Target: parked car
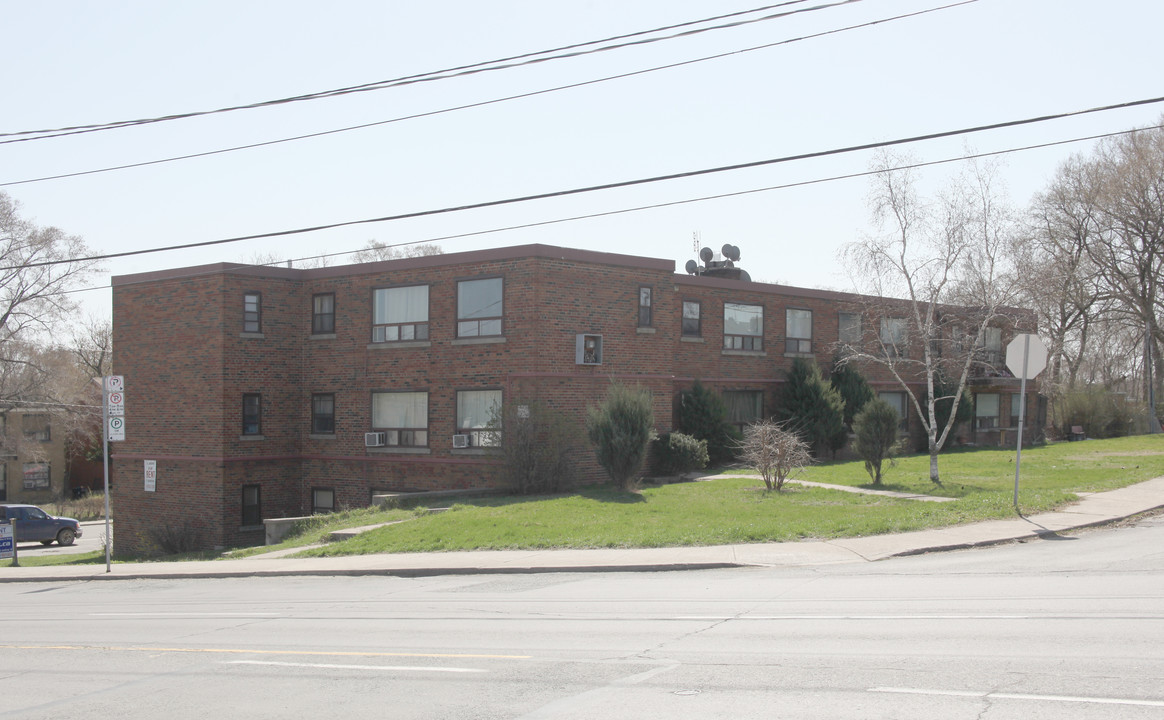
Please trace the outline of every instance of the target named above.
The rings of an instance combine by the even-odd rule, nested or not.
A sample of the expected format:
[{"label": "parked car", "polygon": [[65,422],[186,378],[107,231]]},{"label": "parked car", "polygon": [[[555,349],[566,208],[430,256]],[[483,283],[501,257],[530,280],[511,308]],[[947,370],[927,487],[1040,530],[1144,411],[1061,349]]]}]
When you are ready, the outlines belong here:
[{"label": "parked car", "polygon": [[83,535],[78,521],[71,518],[51,516],[37,506],[24,504],[0,504],[0,522],[8,523],[15,519],[15,543],[39,541],[46,546],[55,541],[62,546],[72,545],[75,539]]}]

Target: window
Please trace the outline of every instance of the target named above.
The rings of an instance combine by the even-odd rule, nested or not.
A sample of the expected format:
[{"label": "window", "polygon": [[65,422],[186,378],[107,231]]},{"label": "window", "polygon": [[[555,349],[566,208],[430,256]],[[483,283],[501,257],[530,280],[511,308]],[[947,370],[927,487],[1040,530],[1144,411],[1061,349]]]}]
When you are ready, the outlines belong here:
[{"label": "window", "polygon": [[750,305],[734,303],[724,303],[724,348],[730,350],[762,351],[763,347],[763,307],[759,305]]},{"label": "window", "polygon": [[469,435],[469,446],[477,447],[501,446],[501,431],[495,427],[489,427],[499,425],[502,405],[502,390],[474,390],[472,391],[458,391],[456,402],[456,434]]},{"label": "window", "polygon": [[49,415],[39,414],[30,414],[22,416],[22,428],[25,438],[31,441],[40,442],[51,442],[51,424]]},{"label": "window", "polygon": [[457,337],[499,336],[502,334],[503,299],[503,278],[488,278],[486,279],[459,281],[457,299]]},{"label": "window", "polygon": [[335,511],[335,494],[334,489],[328,488],[312,488],[312,514],[329,513]]},{"label": "window", "polygon": [[862,338],[861,316],[856,313],[850,313],[842,312],[838,314],[838,338],[840,342],[851,345],[860,345]]},{"label": "window", "polygon": [[335,295],[331,293],[313,295],[312,302],[312,334],[331,334],[335,332]]},{"label": "window", "polygon": [[727,420],[742,431],[746,426],[763,417],[763,391],[726,391],[722,394],[727,410]]},{"label": "window", "polygon": [[641,327],[649,327],[652,323],[652,288],[644,286],[639,288],[638,319],[638,325]]},{"label": "window", "polygon": [[888,357],[906,357],[908,348],[907,322],[905,318],[881,318],[880,340]]},{"label": "window", "polygon": [[989,327],[984,329],[983,342],[983,354],[982,359],[984,362],[996,365],[1001,364],[1002,360],[1001,328]]},{"label": "window", "polygon": [[810,354],[812,350],[812,314],[811,310],[795,309],[786,309],[786,344],[785,353]]},{"label": "window", "polygon": [[261,294],[256,292],[249,292],[244,294],[244,298],[243,331],[247,333],[261,333]]},{"label": "window", "polygon": [[242,412],[242,435],[257,435],[261,434],[261,394],[248,393],[243,395]]},{"label": "window", "polygon": [[898,414],[899,420],[899,431],[904,432],[908,430],[908,401],[906,392],[894,391],[883,391],[878,393],[879,399],[883,400],[893,407]]},{"label": "window", "polygon": [[373,328],[372,341],[377,343],[390,342],[423,341],[429,339],[429,287],[425,285],[375,289],[373,297]]},{"label": "window", "polygon": [[379,392],[372,395],[372,422],[374,430],[385,431],[385,445],[392,447],[428,447],[428,392]]},{"label": "window", "polygon": [[697,337],[701,336],[701,303],[697,301],[684,301],[682,307],[682,336]]},{"label": "window", "polygon": [[577,334],[576,337],[576,364],[587,365],[601,365],[603,360],[602,335]]},{"label": "window", "polygon": [[312,406],[311,433],[316,434],[335,434],[335,394],[313,394],[312,399]]},{"label": "window", "polygon": [[999,394],[995,393],[980,393],[975,396],[975,419],[976,429],[981,430],[993,429],[998,427],[999,415]]},{"label": "window", "polygon": [[262,525],[261,497],[261,485],[242,485],[241,507],[242,511],[241,516],[241,524],[244,526]]},{"label": "window", "polygon": [[1010,396],[1010,427],[1016,428],[1019,427],[1020,421],[1019,415],[1022,402],[1022,395],[1018,393],[1012,393]]},{"label": "window", "polygon": [[7,500],[7,464],[0,461],[0,502],[3,502]]},{"label": "window", "polygon": [[42,462],[30,462],[28,463],[23,463],[23,489],[27,491],[44,490],[51,490],[51,464]]}]

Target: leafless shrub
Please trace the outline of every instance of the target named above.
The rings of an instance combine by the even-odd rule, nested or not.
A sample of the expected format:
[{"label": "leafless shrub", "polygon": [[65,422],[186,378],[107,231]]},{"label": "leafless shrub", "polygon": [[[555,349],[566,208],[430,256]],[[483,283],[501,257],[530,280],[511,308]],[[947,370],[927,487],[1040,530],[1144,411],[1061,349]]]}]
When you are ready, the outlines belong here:
[{"label": "leafless shrub", "polygon": [[764,419],[749,425],[744,431],[744,439],[738,443],[740,461],[756,469],[761,475],[768,490],[780,491],[788,478],[797,473],[812,462],[809,446],[796,432],[786,429],[783,424],[771,419]]}]

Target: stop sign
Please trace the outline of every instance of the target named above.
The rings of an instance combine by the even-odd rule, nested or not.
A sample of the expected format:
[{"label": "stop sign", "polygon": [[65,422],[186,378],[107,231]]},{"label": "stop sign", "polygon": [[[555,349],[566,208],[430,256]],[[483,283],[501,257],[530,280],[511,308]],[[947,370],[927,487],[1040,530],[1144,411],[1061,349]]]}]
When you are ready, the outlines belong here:
[{"label": "stop sign", "polygon": [[[1047,350],[1041,339],[1036,334],[1019,334],[1008,345],[1006,351],[1006,366],[1013,374],[1016,379],[1033,379],[1046,367],[1048,356]],[[1026,372],[1025,377],[1023,373],[1025,359]]]}]

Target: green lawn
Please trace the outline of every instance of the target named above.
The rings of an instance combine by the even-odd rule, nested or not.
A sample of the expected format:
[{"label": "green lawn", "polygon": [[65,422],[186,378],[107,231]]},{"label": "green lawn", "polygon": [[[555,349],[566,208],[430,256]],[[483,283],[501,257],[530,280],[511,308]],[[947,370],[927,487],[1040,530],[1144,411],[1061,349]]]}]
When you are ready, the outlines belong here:
[{"label": "green lawn", "polygon": [[[606,486],[584,488],[575,494],[547,497],[498,497],[467,500],[443,513],[419,517],[341,542],[307,550],[302,554],[317,556],[393,552],[539,548],[650,547],[799,540],[807,538],[834,538],[905,531],[1013,516],[1014,451],[981,449],[952,452],[941,456],[942,487],[935,486],[928,480],[928,456],[900,458],[885,474],[882,488],[954,497],[955,502],[935,503],[860,495],[833,490],[790,485],[781,493],[766,493],[760,480],[722,475],[710,481],[646,487],[637,492],[621,492]],[[1164,435],[1062,444],[1024,450],[1019,504],[1024,514],[1048,510],[1073,501],[1076,492],[1111,489],[1164,475]],[[834,484],[871,487],[862,462],[837,462],[810,467],[799,479]]]},{"label": "green lawn", "polygon": [[[306,520],[300,533],[276,547],[236,549],[225,558],[318,544],[333,529],[405,520],[349,540],[303,550],[301,554],[321,556],[398,552],[497,549],[651,547],[785,541],[812,538],[833,538],[899,532],[1013,516],[1014,450],[957,450],[940,456],[942,487],[929,482],[927,456],[909,456],[885,468],[883,489],[952,497],[954,502],[938,503],[873,496],[789,484],[781,493],[765,492],[761,480],[741,477],[748,469],[732,470],[706,481],[645,487],[635,492],[620,492],[608,486],[584,487],[574,494],[551,496],[497,496],[466,499],[446,511],[360,509]],[[1063,443],[1023,451],[1020,508],[1027,514],[1054,509],[1075,499],[1075,493],[1113,489],[1164,475],[1164,435]],[[838,485],[872,487],[861,462],[830,462],[808,468],[799,479]],[[104,562],[103,552],[27,560],[27,564],[89,563]],[[189,559],[209,559],[209,554],[195,554]]]}]

